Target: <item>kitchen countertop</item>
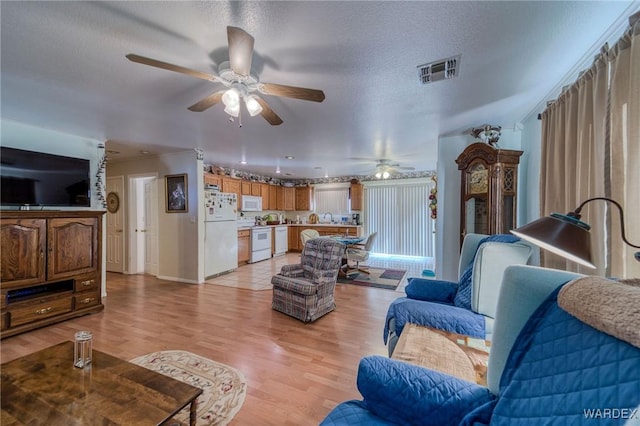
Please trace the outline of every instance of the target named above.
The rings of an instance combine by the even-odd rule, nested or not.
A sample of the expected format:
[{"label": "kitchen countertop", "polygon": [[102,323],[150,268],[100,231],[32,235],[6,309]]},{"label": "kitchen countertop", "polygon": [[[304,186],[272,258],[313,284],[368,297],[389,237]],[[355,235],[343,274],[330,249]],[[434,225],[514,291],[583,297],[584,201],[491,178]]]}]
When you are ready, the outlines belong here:
[{"label": "kitchen countertop", "polygon": [[350,227],[354,227],[363,226],[361,225],[354,225],[350,224],[334,223],[336,224],[329,223],[325,223],[311,224],[308,223],[304,224],[287,224],[290,226],[294,226],[315,227],[345,227],[343,228]]},{"label": "kitchen countertop", "polygon": [[[289,224],[267,225],[259,225],[259,227],[273,227],[286,226],[309,227],[332,227],[343,228],[360,227],[363,225],[354,225],[346,224],[348,225],[340,224],[331,224],[327,223],[319,224],[293,224]],[[257,227],[254,225],[249,225],[245,226],[238,226],[237,230],[248,230]]]}]

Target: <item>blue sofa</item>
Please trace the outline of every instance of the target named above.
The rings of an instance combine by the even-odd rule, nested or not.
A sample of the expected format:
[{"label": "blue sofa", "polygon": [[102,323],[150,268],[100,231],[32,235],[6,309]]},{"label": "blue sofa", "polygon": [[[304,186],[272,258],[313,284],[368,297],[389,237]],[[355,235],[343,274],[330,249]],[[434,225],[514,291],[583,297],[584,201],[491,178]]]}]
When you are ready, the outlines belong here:
[{"label": "blue sofa", "polygon": [[359,364],[357,385],[364,399],[344,402],[335,407],[322,422],[322,426],[353,425],[523,425],[638,424],[640,420],[640,294],[640,288],[595,277],[581,277],[572,273],[521,265],[506,268],[499,298],[487,375],[488,386],[484,387],[425,368],[378,356],[364,357]]},{"label": "blue sofa", "polygon": [[507,266],[515,264],[526,264],[532,252],[531,245],[511,235],[487,235],[470,233],[465,236],[459,260],[459,283],[421,278],[409,278],[405,291],[408,296],[398,298],[389,305],[383,333],[384,342],[388,345],[388,354],[392,354],[398,339],[406,323],[413,323],[469,336],[491,340],[498,294],[504,270]]}]

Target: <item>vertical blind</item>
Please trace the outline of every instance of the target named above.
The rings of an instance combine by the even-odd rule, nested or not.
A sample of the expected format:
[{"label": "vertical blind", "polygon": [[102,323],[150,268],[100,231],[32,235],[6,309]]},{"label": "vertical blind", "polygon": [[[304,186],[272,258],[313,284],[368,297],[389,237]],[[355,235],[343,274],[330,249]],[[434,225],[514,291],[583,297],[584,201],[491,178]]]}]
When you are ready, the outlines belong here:
[{"label": "vertical blind", "polygon": [[315,204],[316,202],[315,211],[321,216],[328,212],[334,215],[349,215],[349,207],[348,203],[349,197],[349,187],[339,187],[341,188],[332,187],[324,188],[316,186],[315,193]]},{"label": "vertical blind", "polygon": [[433,181],[423,179],[400,181],[388,181],[382,184],[365,185],[365,233],[378,232],[372,251],[376,253],[395,255],[433,257],[435,252],[434,231],[435,221],[430,217],[429,202],[429,191],[434,185]]}]

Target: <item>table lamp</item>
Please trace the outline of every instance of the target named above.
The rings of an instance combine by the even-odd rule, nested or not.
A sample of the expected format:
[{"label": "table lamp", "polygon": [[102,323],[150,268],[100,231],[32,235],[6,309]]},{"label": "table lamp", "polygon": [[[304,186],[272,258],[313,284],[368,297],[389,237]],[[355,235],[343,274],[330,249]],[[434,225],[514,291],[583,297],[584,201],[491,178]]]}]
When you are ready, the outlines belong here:
[{"label": "table lamp", "polygon": [[[580,213],[584,205],[592,201],[601,200],[612,203],[619,209],[622,239],[629,246],[640,249],[640,246],[630,243],[627,239],[625,234],[623,210],[619,203],[609,198],[601,197],[595,197],[582,202],[578,208],[566,214],[553,213],[549,216],[538,219],[530,223],[511,231],[512,234],[561,256],[585,266],[596,269],[592,261],[590,242],[590,225],[580,220]],[[640,252],[636,252],[633,257],[640,262]]]}]

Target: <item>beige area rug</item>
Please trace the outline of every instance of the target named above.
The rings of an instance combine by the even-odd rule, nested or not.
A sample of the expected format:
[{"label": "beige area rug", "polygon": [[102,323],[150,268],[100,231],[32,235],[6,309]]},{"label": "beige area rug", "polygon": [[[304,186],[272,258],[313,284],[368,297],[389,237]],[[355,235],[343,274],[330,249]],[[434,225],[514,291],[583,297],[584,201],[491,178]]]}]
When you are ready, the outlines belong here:
[{"label": "beige area rug", "polygon": [[[246,380],[241,372],[227,365],[213,361],[185,351],[161,351],[134,358],[131,362],[183,382],[202,389],[203,393],[197,399],[197,416],[196,425],[201,426],[223,426],[228,424],[239,411],[244,401],[246,393]],[[175,425],[189,425],[189,405],[174,417]]]}]

